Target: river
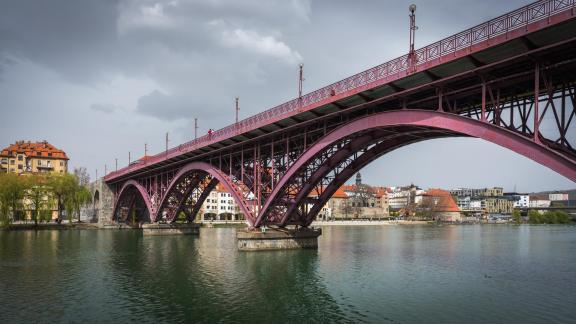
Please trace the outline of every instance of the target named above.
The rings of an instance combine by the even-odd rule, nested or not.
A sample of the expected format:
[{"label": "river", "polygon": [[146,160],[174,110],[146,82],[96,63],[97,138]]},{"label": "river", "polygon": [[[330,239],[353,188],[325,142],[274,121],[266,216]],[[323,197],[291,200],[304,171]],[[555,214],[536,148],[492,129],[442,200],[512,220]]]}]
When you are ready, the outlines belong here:
[{"label": "river", "polygon": [[92,230],[0,232],[0,323],[35,322],[137,322],[147,323],[170,322],[276,322],[467,323],[565,323],[576,322],[576,226],[514,226],[510,225],[420,226],[324,226],[318,250],[254,252],[237,252],[234,228],[202,228],[199,236],[142,237],[137,231]]}]

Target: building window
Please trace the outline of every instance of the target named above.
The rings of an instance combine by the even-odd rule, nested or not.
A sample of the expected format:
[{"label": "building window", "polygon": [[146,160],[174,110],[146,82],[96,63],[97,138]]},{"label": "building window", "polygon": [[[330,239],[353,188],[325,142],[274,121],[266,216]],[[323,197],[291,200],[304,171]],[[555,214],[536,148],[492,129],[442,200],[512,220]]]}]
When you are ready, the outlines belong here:
[{"label": "building window", "polygon": [[15,160],[11,159],[13,160],[10,160],[10,165],[15,165]]},{"label": "building window", "polygon": [[23,156],[22,155],[18,155],[18,161],[23,161]]},{"label": "building window", "polygon": [[64,167],[62,166],[64,166],[64,162],[62,161],[60,161],[60,166]]},{"label": "building window", "polygon": [[52,155],[52,153],[48,153],[48,156],[51,157]]},{"label": "building window", "polygon": [[23,169],[23,165],[19,164],[18,167],[19,170],[22,170]]}]

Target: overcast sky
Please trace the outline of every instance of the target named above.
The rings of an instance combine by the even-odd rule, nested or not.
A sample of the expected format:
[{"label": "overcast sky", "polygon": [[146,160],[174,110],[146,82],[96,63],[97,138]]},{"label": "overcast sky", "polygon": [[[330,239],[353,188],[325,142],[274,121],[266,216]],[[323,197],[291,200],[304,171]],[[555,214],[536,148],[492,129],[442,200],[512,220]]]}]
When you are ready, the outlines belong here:
[{"label": "overcast sky", "polygon": [[[225,126],[234,120],[234,97],[240,96],[242,119],[296,97],[298,63],[305,64],[305,91],[308,92],[406,53],[408,45],[408,6],[412,1],[283,0],[0,0],[0,146],[4,147],[18,140],[47,140],[68,153],[71,167],[86,166],[93,178],[97,168],[101,176],[106,163],[111,170],[117,157],[121,166],[126,166],[130,150],[133,158],[143,156],[145,141],[153,154],[163,150],[165,133],[169,131],[172,146],[192,139],[194,117],[199,119],[199,134]],[[403,148],[384,156],[364,169],[363,177],[368,184],[390,186],[414,183],[426,188],[503,186],[506,190],[531,191],[574,188],[573,182],[538,164],[498,146],[475,139],[460,138],[428,141]],[[493,1],[453,0],[432,1],[417,2],[417,48],[531,2],[523,0]]]}]

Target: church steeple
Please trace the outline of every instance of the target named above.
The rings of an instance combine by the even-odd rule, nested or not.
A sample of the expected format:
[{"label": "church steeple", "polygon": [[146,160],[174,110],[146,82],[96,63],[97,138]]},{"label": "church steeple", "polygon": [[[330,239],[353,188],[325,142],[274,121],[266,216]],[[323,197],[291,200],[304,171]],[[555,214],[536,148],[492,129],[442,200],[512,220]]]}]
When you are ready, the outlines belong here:
[{"label": "church steeple", "polygon": [[359,171],[356,176],[356,186],[359,187],[360,187],[362,183],[361,176],[360,172]]}]

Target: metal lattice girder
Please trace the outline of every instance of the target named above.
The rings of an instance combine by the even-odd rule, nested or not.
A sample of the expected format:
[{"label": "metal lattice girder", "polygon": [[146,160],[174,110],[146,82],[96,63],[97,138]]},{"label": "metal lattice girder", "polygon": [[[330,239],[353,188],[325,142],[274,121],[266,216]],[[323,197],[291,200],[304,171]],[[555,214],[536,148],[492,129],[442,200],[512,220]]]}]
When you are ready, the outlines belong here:
[{"label": "metal lattice girder", "polygon": [[[318,159],[326,161],[323,167],[328,170],[333,163],[329,163],[329,154],[322,155],[322,153],[332,153],[332,157],[338,157],[341,152],[346,152],[346,147],[354,148],[358,151],[365,149],[369,136],[360,137],[356,146],[352,145],[353,141],[341,146],[340,150],[331,150],[326,148],[338,147],[338,142],[355,134],[362,133],[370,129],[383,129],[400,126],[423,127],[434,129],[441,134],[437,136],[470,136],[480,138],[510,149],[548,167],[569,178],[576,181],[576,161],[528,138],[504,128],[486,122],[442,112],[430,111],[400,110],[376,114],[353,121],[331,132],[306,151],[288,170],[264,205],[256,221],[255,226],[259,226],[264,223],[269,223],[266,218],[273,203],[278,202],[278,198],[286,193],[286,185],[295,184],[297,186],[287,189],[296,191],[300,200],[310,192],[310,188],[322,179],[326,173],[319,172],[317,176],[305,177],[304,181],[293,181],[307,171],[322,170],[317,163]],[[285,210],[287,211],[279,225],[285,225],[290,215],[295,209],[295,203]],[[404,134],[409,135],[415,131],[407,127]],[[406,136],[405,140],[408,144],[412,139]],[[274,219],[277,222],[277,212]],[[449,133],[441,133],[445,130]],[[357,155],[352,157],[358,159]],[[307,169],[308,165],[313,167]]]}]

